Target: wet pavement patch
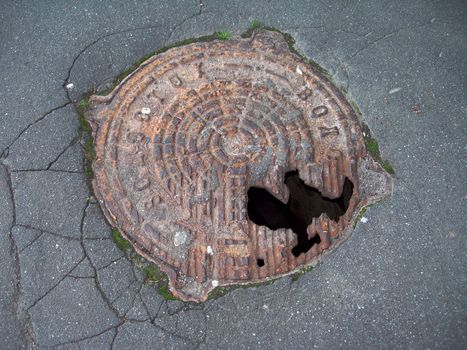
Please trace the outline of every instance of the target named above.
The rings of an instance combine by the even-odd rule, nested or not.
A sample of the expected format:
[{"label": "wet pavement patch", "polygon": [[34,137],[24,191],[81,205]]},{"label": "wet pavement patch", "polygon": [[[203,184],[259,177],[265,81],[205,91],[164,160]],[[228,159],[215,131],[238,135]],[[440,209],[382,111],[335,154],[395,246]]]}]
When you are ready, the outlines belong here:
[{"label": "wet pavement patch", "polygon": [[335,248],[350,235],[354,221],[362,208],[387,196],[392,189],[391,176],[368,154],[360,122],[354,110],[342,94],[317,67],[291,49],[292,38],[274,30],[254,29],[246,37],[233,38],[217,35],[209,40],[171,48],[146,60],[107,95],[91,95],[85,115],[92,128],[94,147],[89,157],[92,162],[94,191],[106,217],[134,247],[136,251],[158,266],[168,277],[170,291],[182,300],[199,302],[206,300],[210,291],[219,286],[259,283],[294,273],[314,264],[325,254]]}]

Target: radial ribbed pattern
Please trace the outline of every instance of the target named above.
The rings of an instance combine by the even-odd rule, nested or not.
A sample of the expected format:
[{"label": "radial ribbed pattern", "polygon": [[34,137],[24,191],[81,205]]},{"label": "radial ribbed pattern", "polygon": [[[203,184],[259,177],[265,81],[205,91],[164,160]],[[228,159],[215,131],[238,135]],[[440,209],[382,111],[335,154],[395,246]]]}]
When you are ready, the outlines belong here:
[{"label": "radial ribbed pattern", "polygon": [[[170,50],[149,60],[108,96],[94,99],[98,104],[92,115],[98,159],[94,164],[96,193],[109,220],[120,228],[140,252],[160,265],[169,275],[172,290],[185,300],[203,300],[214,286],[258,281],[292,272],[296,268],[313,262],[325,251],[338,244],[348,234],[348,227],[355,211],[363,204],[359,187],[359,165],[366,154],[358,122],[351,108],[335,88],[309,65],[292,53],[279,33],[258,32],[252,38],[190,45]],[[297,241],[296,236],[290,229],[271,230],[248,221],[247,213],[247,191],[250,186],[263,187],[285,203],[289,196],[283,175],[290,170],[298,170],[301,178],[309,185],[317,188],[326,196],[333,198],[340,196],[345,177],[351,179],[355,186],[348,212],[336,223],[323,216],[314,219],[308,230],[310,237],[316,233],[322,242],[297,258],[290,251]],[[258,266],[257,259],[264,259],[264,266]],[[379,172],[375,163],[368,164]]]}]

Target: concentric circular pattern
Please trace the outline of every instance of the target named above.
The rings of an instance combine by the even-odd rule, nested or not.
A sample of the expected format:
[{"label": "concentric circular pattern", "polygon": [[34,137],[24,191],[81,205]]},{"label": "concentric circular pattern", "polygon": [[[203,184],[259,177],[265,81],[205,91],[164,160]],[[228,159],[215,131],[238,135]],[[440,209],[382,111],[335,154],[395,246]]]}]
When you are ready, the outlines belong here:
[{"label": "concentric circular pattern", "polygon": [[[95,192],[109,221],[118,227],[139,252],[159,265],[169,275],[171,291],[184,300],[202,301],[206,299],[208,292],[217,286],[262,281],[291,273],[300,268],[314,263],[348,236],[352,223],[362,206],[381,198],[391,190],[390,179],[375,162],[367,156],[359,123],[352,109],[339,92],[312,67],[290,51],[281,33],[258,31],[251,38],[194,44],[172,49],[148,60],[106,97],[93,97],[94,106],[90,116],[93,128],[97,158],[93,165],[95,174],[94,185]],[[298,241],[291,229],[272,230],[249,221],[247,213],[247,191],[250,186],[263,187],[283,202],[287,202],[289,194],[284,182],[285,172],[298,169],[300,178],[329,198],[339,198],[346,176],[355,185],[347,212],[335,223],[324,214],[314,220],[308,228],[309,238],[318,233],[322,242],[296,258],[291,251]],[[258,259],[265,263],[259,267]]]}]

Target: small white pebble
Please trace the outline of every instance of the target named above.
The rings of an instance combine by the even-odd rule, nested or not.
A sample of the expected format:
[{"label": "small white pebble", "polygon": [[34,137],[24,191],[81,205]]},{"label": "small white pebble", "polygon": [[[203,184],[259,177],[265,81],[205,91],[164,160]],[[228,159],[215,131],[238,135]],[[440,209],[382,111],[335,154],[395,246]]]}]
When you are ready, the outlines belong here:
[{"label": "small white pebble", "polygon": [[367,217],[363,217],[359,220],[363,223],[367,223],[368,222],[368,218]]},{"label": "small white pebble", "polygon": [[214,254],[214,252],[211,246],[207,246],[207,254],[212,255]]},{"label": "small white pebble", "polygon": [[395,89],[391,89],[389,92],[389,94],[393,94],[398,92],[401,91],[401,88],[393,88]]},{"label": "small white pebble", "polygon": [[213,287],[217,287],[219,285],[219,281],[217,280],[213,280],[211,283]]},{"label": "small white pebble", "polygon": [[67,90],[72,90],[74,88],[74,84],[70,82],[71,83],[66,84],[66,86],[65,86]]},{"label": "small white pebble", "polygon": [[303,73],[299,66],[296,67],[296,72],[301,75],[303,74]]},{"label": "small white pebble", "polygon": [[141,109],[141,113],[144,114],[150,114],[151,111],[149,107],[144,107]]}]

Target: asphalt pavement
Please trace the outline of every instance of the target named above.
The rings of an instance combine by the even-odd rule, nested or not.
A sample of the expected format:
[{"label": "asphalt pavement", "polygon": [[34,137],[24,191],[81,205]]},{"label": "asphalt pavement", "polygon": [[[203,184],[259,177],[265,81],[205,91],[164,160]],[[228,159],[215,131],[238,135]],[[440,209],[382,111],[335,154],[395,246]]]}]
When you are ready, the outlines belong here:
[{"label": "asphalt pavement", "polygon": [[[275,1],[217,1],[213,0],[91,1],[1,1],[0,6],[0,232],[0,348],[87,349],[311,349],[463,349],[467,348],[466,170],[467,148],[466,96],[467,66],[467,5],[465,1]],[[254,19],[287,32],[296,39],[298,50],[330,71],[333,81],[345,88],[379,142],[381,153],[395,168],[393,196],[366,211],[367,222],[358,224],[350,239],[310,272],[295,281],[288,277],[270,285],[237,289],[219,298],[200,305],[165,300],[145,281],[142,271],[123,255],[111,239],[110,230],[97,204],[91,198],[83,166],[83,149],[79,142],[79,122],[72,103],[92,88],[106,88],[120,72],[143,56],[177,40],[225,30],[239,36]],[[74,84],[68,95],[63,85]]]}]

